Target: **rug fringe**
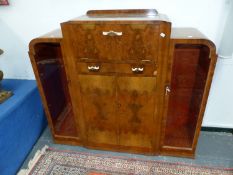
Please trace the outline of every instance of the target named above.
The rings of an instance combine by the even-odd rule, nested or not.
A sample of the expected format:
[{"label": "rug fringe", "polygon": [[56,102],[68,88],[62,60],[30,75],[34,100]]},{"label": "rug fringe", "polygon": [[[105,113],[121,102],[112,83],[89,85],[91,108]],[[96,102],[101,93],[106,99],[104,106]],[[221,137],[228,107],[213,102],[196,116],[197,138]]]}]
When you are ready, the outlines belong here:
[{"label": "rug fringe", "polygon": [[44,154],[49,147],[46,145],[42,148],[42,149],[37,151],[34,156],[29,162],[28,164],[28,168],[24,169],[22,169],[16,174],[19,175],[28,175],[41,156]]}]

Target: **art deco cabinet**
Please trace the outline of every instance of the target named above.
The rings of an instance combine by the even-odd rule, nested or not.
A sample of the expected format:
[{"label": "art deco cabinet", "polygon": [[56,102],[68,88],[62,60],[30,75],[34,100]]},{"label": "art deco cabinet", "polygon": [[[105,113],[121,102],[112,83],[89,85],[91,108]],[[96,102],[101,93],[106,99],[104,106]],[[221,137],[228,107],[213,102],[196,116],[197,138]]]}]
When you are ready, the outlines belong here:
[{"label": "art deco cabinet", "polygon": [[160,14],[155,10],[91,10],[85,15],[61,24],[61,29],[55,31],[31,41],[29,48],[29,53],[53,138],[56,143],[79,145],[90,148],[141,153],[155,155],[159,154],[190,157],[194,157],[196,147],[216,61],[215,45],[203,36],[198,30],[190,28],[171,28],[171,24],[165,16]]}]

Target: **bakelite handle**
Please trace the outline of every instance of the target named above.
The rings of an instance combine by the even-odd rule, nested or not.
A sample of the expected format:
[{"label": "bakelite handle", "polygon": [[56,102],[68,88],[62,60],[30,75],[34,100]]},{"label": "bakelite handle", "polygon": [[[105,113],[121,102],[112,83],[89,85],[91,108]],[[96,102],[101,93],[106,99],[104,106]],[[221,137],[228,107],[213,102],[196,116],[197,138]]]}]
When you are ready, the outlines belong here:
[{"label": "bakelite handle", "polygon": [[144,68],[142,67],[132,67],[131,69],[133,73],[142,73],[144,70]]},{"label": "bakelite handle", "polygon": [[89,71],[95,71],[95,72],[99,71],[100,67],[101,66],[89,66],[87,67]]},{"label": "bakelite handle", "polygon": [[122,36],[123,32],[107,31],[109,32],[105,31],[104,31],[101,33],[105,36]]}]

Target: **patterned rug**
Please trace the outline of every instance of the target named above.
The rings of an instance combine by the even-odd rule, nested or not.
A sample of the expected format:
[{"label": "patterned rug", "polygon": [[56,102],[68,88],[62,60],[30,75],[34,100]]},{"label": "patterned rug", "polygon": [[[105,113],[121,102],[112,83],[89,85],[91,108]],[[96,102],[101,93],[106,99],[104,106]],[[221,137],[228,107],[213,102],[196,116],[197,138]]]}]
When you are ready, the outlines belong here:
[{"label": "patterned rug", "polygon": [[199,175],[233,175],[233,169],[214,168],[208,167],[192,166],[184,164],[178,163],[171,163],[160,161],[149,161],[138,159],[132,159],[124,157],[117,157],[105,155],[101,155],[89,153],[55,150],[57,149],[46,147],[35,156],[33,160],[29,164],[29,169],[25,170],[21,170],[17,175],[24,175],[28,174],[33,175],[135,175]]}]

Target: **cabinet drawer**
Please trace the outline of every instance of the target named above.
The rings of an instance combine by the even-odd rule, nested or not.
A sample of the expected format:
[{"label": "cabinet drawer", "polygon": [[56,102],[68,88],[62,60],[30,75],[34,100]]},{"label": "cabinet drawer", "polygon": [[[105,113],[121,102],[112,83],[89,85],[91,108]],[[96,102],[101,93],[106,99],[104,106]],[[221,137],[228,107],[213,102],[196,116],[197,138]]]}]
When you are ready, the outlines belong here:
[{"label": "cabinet drawer", "polygon": [[65,33],[64,38],[68,37],[73,39],[69,40],[71,49],[73,54],[76,59],[80,58],[84,58],[104,60],[151,60],[156,61],[158,56],[159,34],[159,24],[108,24],[107,22],[103,24],[87,23],[89,24],[66,24],[68,32]]},{"label": "cabinet drawer", "polygon": [[111,74],[115,73],[115,68],[114,64],[110,63],[91,62],[78,62],[76,65],[77,68],[77,72],[83,74],[103,74],[108,73],[106,74]]},{"label": "cabinet drawer", "polygon": [[114,74],[123,75],[142,76],[156,76],[157,72],[156,68],[157,70],[156,64],[151,64],[131,63],[110,63],[92,62],[78,62],[76,66],[78,74]]},{"label": "cabinet drawer", "polygon": [[116,64],[116,65],[115,69],[116,73],[121,75],[121,74],[129,76],[129,75],[134,76],[156,76],[157,74],[157,69],[155,64],[149,64],[133,63],[131,64]]}]

